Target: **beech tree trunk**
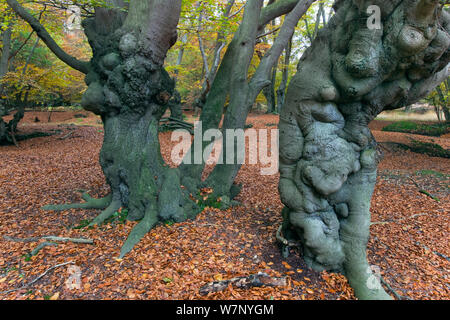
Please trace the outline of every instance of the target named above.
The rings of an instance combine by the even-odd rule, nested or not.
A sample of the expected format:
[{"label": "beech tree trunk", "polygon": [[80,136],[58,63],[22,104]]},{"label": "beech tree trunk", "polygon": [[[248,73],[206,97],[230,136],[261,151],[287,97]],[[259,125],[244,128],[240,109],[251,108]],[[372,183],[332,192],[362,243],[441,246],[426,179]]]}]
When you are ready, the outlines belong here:
[{"label": "beech tree trunk", "polygon": [[[86,203],[82,204],[47,206],[48,210],[64,210],[70,208],[106,208],[91,224],[100,224],[111,216],[121,207],[128,207],[128,219],[141,221],[130,234],[121,251],[121,257],[128,253],[139,240],[153,227],[159,222],[172,221],[179,222],[193,217],[199,211],[197,205],[190,198],[189,192],[181,188],[180,172],[166,165],[161,155],[158,134],[159,121],[168,107],[168,103],[174,92],[174,81],[165,70],[163,66],[167,52],[177,39],[176,29],[181,11],[181,0],[131,0],[128,6],[124,0],[108,0],[109,7],[95,8],[95,16],[84,20],[83,26],[94,55],[89,63],[77,60],[63,51],[50,36],[40,23],[15,0],[7,0],[12,9],[30,24],[40,37],[55,54],[68,64],[86,74],[85,82],[89,86],[82,98],[82,106],[87,110],[101,116],[104,124],[104,140],[100,155],[100,163],[112,193],[103,199],[92,199],[86,195]],[[128,13],[122,9],[128,7]]]},{"label": "beech tree trunk", "polygon": [[8,113],[5,101],[2,98],[3,93],[4,89],[4,85],[1,81],[8,71],[10,53],[11,51],[11,37],[12,33],[11,26],[7,27],[2,33],[2,41],[3,45],[0,60],[0,143],[10,142],[10,138],[8,124],[4,121],[2,117]]},{"label": "beech tree trunk", "polygon": [[[285,207],[283,233],[290,240],[300,240],[303,245],[304,259],[310,267],[316,270],[330,270],[344,273],[360,299],[390,299],[371,272],[366,256],[366,247],[370,232],[370,202],[376,180],[377,164],[376,142],[367,125],[383,110],[396,109],[414,102],[423,97],[448,76],[450,55],[450,15],[434,0],[359,1],[343,0],[335,3],[336,13],[326,27],[319,31],[317,37],[301,59],[298,72],[290,83],[280,119],[280,176],[279,190]],[[381,24],[375,29],[368,28],[370,16],[366,13],[368,5],[377,5],[381,10]]]},{"label": "beech tree trunk", "polygon": [[285,51],[284,64],[282,72],[282,78],[281,83],[278,89],[277,90],[277,113],[280,113],[285,101],[286,90],[288,82],[289,72],[290,59],[292,50],[292,38],[291,38]]},{"label": "beech tree trunk", "polygon": [[[102,116],[104,124],[104,140],[100,156],[100,163],[112,192],[111,208],[105,210],[93,223],[101,223],[122,206],[129,209],[128,219],[141,221],[130,234],[121,251],[121,258],[153,227],[160,221],[183,221],[195,215],[196,204],[189,198],[189,193],[181,188],[180,174],[177,169],[171,169],[164,162],[161,155],[158,134],[159,121],[168,107],[168,103],[174,92],[174,82],[163,68],[164,59],[168,50],[177,40],[176,30],[181,8],[181,0],[141,0],[130,2],[129,12],[121,26],[114,30],[104,27],[104,21],[99,14],[95,19],[87,19],[82,23],[93,50],[94,56],[91,62],[91,70],[85,79],[89,86],[81,102],[84,108]],[[121,13],[116,13],[115,21],[121,20]]]}]

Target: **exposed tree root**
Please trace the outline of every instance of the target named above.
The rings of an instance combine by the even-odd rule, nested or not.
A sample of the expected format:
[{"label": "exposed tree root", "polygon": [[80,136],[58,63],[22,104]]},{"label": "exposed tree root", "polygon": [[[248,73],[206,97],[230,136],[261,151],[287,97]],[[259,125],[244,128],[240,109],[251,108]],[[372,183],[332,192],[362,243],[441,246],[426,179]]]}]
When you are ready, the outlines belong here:
[{"label": "exposed tree root", "polygon": [[300,247],[301,245],[302,244],[298,241],[290,241],[283,237],[282,232],[282,230],[283,226],[280,226],[277,231],[276,236],[277,241],[284,245],[288,247]]},{"label": "exposed tree root", "polygon": [[36,256],[42,249],[48,246],[58,246],[58,244],[53,242],[44,242],[40,244],[28,254],[28,257]]},{"label": "exposed tree root", "polygon": [[282,255],[284,258],[288,258],[290,253],[289,249],[292,248],[299,248],[303,245],[298,241],[291,241],[285,238],[282,233],[283,225],[281,225],[278,229],[276,233],[276,239],[279,243],[281,246],[281,251]]},{"label": "exposed tree root", "polygon": [[90,223],[89,226],[99,225],[109,218],[118,210],[119,210],[122,205],[121,201],[119,200],[115,200],[113,199],[107,208]]},{"label": "exposed tree root", "polygon": [[146,212],[144,217],[133,229],[130,233],[127,239],[122,247],[120,254],[119,259],[122,259],[126,254],[130,252],[133,248],[159,221],[157,212],[155,208],[151,206]]},{"label": "exposed tree root", "polygon": [[380,276],[380,280],[382,284],[386,286],[388,290],[392,292],[398,300],[404,300],[404,297],[398,294],[397,291],[396,291],[381,277]]},{"label": "exposed tree root", "polygon": [[419,214],[415,214],[409,217],[407,217],[399,219],[394,220],[382,221],[373,222],[372,221],[371,226],[376,225],[383,225],[391,223],[398,223],[406,220],[411,219],[422,216],[424,216],[429,215],[426,213],[421,213]]},{"label": "exposed tree root", "polygon": [[449,263],[450,261],[450,257],[447,256],[439,252],[435,251],[432,250],[425,245],[421,244],[420,242],[416,242],[416,244],[424,248],[425,250],[433,252],[434,254],[448,261]]},{"label": "exposed tree root", "polygon": [[97,199],[91,197],[88,193],[84,193],[82,197],[86,202],[84,203],[61,204],[59,205],[47,205],[42,207],[43,210],[52,211],[63,211],[71,209],[104,209],[108,207],[112,200],[112,195],[109,195],[103,198]]},{"label": "exposed tree root", "polygon": [[73,135],[75,131],[70,131],[70,132],[62,137],[58,138],[58,140],[65,140],[69,138]]},{"label": "exposed tree root", "polygon": [[14,131],[13,133],[11,130],[10,134],[12,141],[16,147],[19,147],[19,145],[15,137]]}]

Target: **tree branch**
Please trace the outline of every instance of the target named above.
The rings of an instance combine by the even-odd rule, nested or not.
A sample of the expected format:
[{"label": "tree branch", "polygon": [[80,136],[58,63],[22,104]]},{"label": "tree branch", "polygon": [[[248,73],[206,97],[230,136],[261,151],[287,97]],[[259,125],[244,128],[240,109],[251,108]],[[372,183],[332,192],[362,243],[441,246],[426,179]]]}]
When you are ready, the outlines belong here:
[{"label": "tree branch", "polygon": [[278,17],[288,13],[294,9],[294,8],[300,0],[279,0],[274,3],[262,9],[261,12],[259,24],[259,28],[263,28],[266,24]]},{"label": "tree branch", "polygon": [[34,17],[23,7],[15,0],[7,0],[8,5],[12,8],[13,11],[19,15],[22,19],[26,21],[54,54],[65,63],[71,67],[85,74],[89,72],[90,67],[90,63],[85,61],[81,61],[70,55],[63,50],[55,41],[40,22]]},{"label": "tree branch", "polygon": [[294,33],[296,25],[300,19],[306,12],[311,5],[316,0],[303,0],[298,2],[294,8],[286,17],[278,36],[273,45],[263,58],[256,72],[251,81],[251,85],[254,90],[253,94],[258,94],[270,77],[270,73],[274,65],[278,60],[281,54],[288,44]]}]

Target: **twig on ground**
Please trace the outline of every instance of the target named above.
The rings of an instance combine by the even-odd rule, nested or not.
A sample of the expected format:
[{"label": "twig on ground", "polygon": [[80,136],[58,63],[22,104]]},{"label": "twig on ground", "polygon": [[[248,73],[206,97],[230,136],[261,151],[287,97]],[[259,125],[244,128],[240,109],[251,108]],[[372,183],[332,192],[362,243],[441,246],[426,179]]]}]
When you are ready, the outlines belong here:
[{"label": "twig on ground", "polygon": [[427,191],[421,188],[420,185],[413,179],[414,178],[408,177],[415,185],[419,190],[419,192],[426,195],[434,200],[438,202],[440,202],[440,199],[437,197],[433,195]]},{"label": "twig on ground", "polygon": [[7,236],[3,236],[5,240],[15,242],[20,242],[24,243],[35,242],[42,240],[48,240],[40,244],[27,255],[28,258],[36,255],[44,248],[48,246],[57,246],[58,244],[54,242],[69,242],[85,244],[92,244],[95,242],[91,239],[79,238],[68,238],[52,236],[37,237],[29,238],[21,239],[23,238],[15,238]]},{"label": "twig on ground", "polygon": [[251,275],[244,277],[239,277],[233,278],[229,280],[217,281],[209,283],[201,287],[199,291],[201,295],[206,295],[210,293],[219,292],[224,290],[230,285],[240,289],[249,289],[253,287],[264,287],[262,286],[278,287],[287,286],[287,277],[276,278],[278,277],[272,277],[265,273],[261,273]]},{"label": "twig on ground", "polygon": [[422,216],[424,216],[429,215],[426,213],[422,213],[418,214],[415,214],[409,217],[402,218],[400,219],[384,221],[372,222],[371,225],[384,225],[390,223],[397,223],[406,220]]},{"label": "twig on ground", "polygon": [[59,140],[64,140],[70,137],[74,134],[75,131],[72,131],[70,132],[64,136],[60,138],[57,139]]},{"label": "twig on ground", "polygon": [[31,286],[42,278],[49,272],[57,268],[67,265],[72,264],[76,264],[72,261],[71,261],[69,262],[68,262],[60,264],[53,266],[48,269],[43,273],[30,282],[21,286],[21,287],[5,291],[1,291],[0,294],[7,294],[12,292],[21,290]]},{"label": "twig on ground", "polygon": [[434,254],[448,261],[449,262],[450,262],[450,258],[443,254],[439,252],[435,251],[432,250],[425,245],[421,244],[420,242],[416,242],[416,244],[424,248],[425,250],[433,252]]},{"label": "twig on ground", "polygon": [[382,277],[380,277],[380,280],[382,284],[386,286],[389,290],[390,291],[393,293],[398,300],[403,300],[406,298],[402,296],[397,293]]},{"label": "twig on ground", "polygon": [[53,236],[47,236],[39,237],[27,238],[21,239],[23,238],[15,238],[7,236],[4,236],[4,239],[8,241],[17,242],[22,242],[26,243],[31,242],[36,242],[40,240],[46,240],[54,242],[69,242],[87,244],[92,244],[95,242],[91,239],[81,238],[69,238]]}]

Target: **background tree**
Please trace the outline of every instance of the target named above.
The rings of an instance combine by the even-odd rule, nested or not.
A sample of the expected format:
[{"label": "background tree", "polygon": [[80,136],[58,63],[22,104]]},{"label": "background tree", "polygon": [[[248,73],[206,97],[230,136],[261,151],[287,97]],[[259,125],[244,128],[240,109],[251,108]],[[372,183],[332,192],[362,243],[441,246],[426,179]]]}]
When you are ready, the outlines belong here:
[{"label": "background tree", "polygon": [[448,78],[434,89],[432,93],[427,97],[426,101],[433,105],[437,116],[439,121],[445,120],[446,122],[450,122],[450,78]]},{"label": "background tree", "polygon": [[[25,108],[38,105],[44,102],[50,105],[80,101],[85,87],[82,81],[82,74],[74,70],[58,59],[41,41],[29,24],[18,18],[6,3],[2,3],[5,9],[0,16],[3,33],[0,75],[0,99],[2,107],[1,116],[6,116],[14,112],[13,118],[6,123],[1,117],[0,127],[4,128],[1,140],[3,144],[13,142],[17,127],[24,115]],[[47,6],[34,3],[29,6],[30,13],[52,33],[63,32],[64,13],[59,9],[49,10]],[[66,48],[70,48],[73,53],[83,57],[89,57],[89,53],[86,49],[82,38],[76,38],[69,41],[60,36],[56,41]]]},{"label": "background tree", "polygon": [[[316,270],[328,270],[344,272],[359,299],[389,299],[372,272],[366,258],[366,248],[371,220],[369,211],[371,198],[376,180],[377,159],[376,142],[367,125],[382,111],[404,107],[424,97],[448,76],[450,56],[450,15],[437,0],[356,1],[342,0],[335,3],[336,13],[325,28],[319,31],[311,46],[301,58],[298,72],[291,81],[280,118],[280,177],[279,189],[285,208],[283,212],[284,221],[283,232],[287,238],[301,240],[304,257],[308,265]],[[367,10],[369,5],[376,5],[381,9],[380,24],[374,28]]]},{"label": "background tree", "polygon": [[[256,99],[263,88],[271,84],[272,71],[282,52],[286,48],[298,22],[314,1],[282,0],[273,3],[263,8],[263,1],[247,1],[242,22],[228,46],[208,95],[200,117],[203,132],[212,128],[218,128],[224,113],[222,130],[233,129],[244,129],[247,117]],[[235,158],[235,164],[217,164],[204,183],[201,179],[205,164],[182,164],[180,168],[184,178],[184,185],[206,185],[212,188],[215,196],[232,198],[239,193],[240,187],[233,184],[235,178],[241,166]],[[265,26],[275,19],[286,14],[287,15],[276,39],[270,49],[266,51],[255,71],[250,74],[250,69],[255,54],[256,42],[257,37],[263,33]],[[227,158],[225,153],[226,149],[225,142],[222,149],[223,160]],[[187,157],[194,158],[193,147]],[[203,150],[210,144],[206,142],[203,146]]]}]

